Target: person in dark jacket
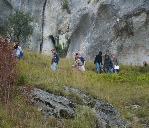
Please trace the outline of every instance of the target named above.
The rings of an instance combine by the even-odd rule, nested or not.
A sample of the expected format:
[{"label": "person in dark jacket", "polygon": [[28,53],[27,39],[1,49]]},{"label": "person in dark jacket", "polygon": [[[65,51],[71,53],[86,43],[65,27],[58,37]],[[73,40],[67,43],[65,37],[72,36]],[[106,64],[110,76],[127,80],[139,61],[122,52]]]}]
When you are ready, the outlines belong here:
[{"label": "person in dark jacket", "polygon": [[102,52],[100,51],[98,55],[96,55],[94,62],[94,63],[96,66],[96,73],[98,74],[100,68],[100,73],[102,73]]},{"label": "person in dark jacket", "polygon": [[106,54],[105,56],[104,63],[104,69],[105,73],[109,72],[112,73],[112,69],[113,65],[111,59],[110,60],[109,55]]},{"label": "person in dark jacket", "polygon": [[54,72],[57,68],[58,63],[59,59],[59,56],[57,52],[56,53],[56,49],[52,49],[51,51],[53,55],[51,63],[51,68]]},{"label": "person in dark jacket", "polygon": [[3,44],[5,48],[6,47],[7,47],[9,43],[8,41],[8,37],[7,36]]}]

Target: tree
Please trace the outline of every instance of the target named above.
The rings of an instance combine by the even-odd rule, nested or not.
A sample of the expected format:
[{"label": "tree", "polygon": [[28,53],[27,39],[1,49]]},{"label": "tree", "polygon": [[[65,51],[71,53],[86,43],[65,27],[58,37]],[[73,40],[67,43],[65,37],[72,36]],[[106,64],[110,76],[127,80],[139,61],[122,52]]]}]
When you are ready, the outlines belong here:
[{"label": "tree", "polygon": [[30,35],[32,35],[33,31],[33,26],[31,24],[33,21],[33,17],[32,17],[28,14],[23,11],[16,11],[16,13],[14,14],[9,16],[8,21],[8,34],[9,34],[12,41],[18,41],[23,43],[27,43],[26,42]]}]

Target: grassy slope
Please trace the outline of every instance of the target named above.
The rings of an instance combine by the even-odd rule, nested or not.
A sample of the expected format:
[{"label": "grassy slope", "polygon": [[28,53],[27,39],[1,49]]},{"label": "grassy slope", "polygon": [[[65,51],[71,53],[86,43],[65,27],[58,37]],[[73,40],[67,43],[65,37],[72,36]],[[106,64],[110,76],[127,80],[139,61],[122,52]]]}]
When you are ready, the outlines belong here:
[{"label": "grassy slope", "polygon": [[[52,92],[59,95],[63,95],[69,98],[73,98],[62,88],[65,86],[77,88],[94,97],[98,98],[103,99],[110,103],[117,108],[121,115],[125,118],[131,120],[136,127],[140,127],[139,123],[144,123],[149,124],[149,105],[148,107],[149,101],[149,73],[145,74],[140,74],[140,67],[125,66],[121,65],[121,70],[119,74],[96,74],[94,70],[95,70],[95,65],[91,62],[87,62],[87,69],[84,73],[78,72],[71,72],[71,66],[74,62],[72,60],[60,59],[58,70],[54,72],[50,70],[50,62],[51,58],[43,55],[40,55],[26,51],[23,59],[19,63],[20,79],[19,77],[21,83],[25,82],[33,86],[37,86],[44,89]],[[36,111],[34,107],[27,105],[27,107],[21,106],[20,111],[24,110],[30,113],[28,116],[24,116],[25,120],[18,117],[21,117],[14,114],[12,117],[8,118],[10,111],[9,113],[8,109],[3,110],[3,118],[5,118],[3,124],[9,121],[8,125],[13,125],[17,127],[22,125],[24,128],[26,124],[29,127],[43,127],[47,128],[51,126],[52,127],[65,127],[71,128],[69,127],[80,128],[87,127],[91,128],[95,127],[94,124],[96,120],[93,115],[90,118],[91,113],[88,111],[78,109],[78,116],[73,120],[63,120],[59,121],[53,117],[49,117],[49,119],[45,119],[40,113]],[[13,107],[16,107],[18,103],[16,102],[21,102],[25,105],[24,100],[14,100],[12,104]],[[137,105],[142,106],[137,109],[133,109],[132,105]],[[18,123],[15,118],[19,118],[21,123]],[[71,99],[75,102],[79,102],[78,99]],[[140,121],[138,122],[136,117],[140,117]],[[22,113],[17,111],[16,113]],[[13,112],[13,108],[11,111]]]}]

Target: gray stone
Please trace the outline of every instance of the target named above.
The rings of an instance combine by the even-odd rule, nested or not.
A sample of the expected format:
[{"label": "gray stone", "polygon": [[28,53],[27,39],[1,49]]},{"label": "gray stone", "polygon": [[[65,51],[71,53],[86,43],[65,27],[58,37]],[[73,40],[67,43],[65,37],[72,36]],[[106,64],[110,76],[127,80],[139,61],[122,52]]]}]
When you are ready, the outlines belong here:
[{"label": "gray stone", "polygon": [[90,97],[86,94],[77,89],[73,88],[69,88],[65,86],[64,89],[69,93],[71,92],[75,94],[74,96],[78,96],[83,99],[84,103],[84,105],[83,105],[76,103],[70,102],[72,101],[62,96],[58,96],[42,90],[37,88],[35,88],[31,91],[30,96],[30,101],[36,105],[37,105],[39,111],[40,111],[46,116],[51,116],[51,115],[55,116],[59,118],[67,118],[65,119],[74,118],[76,115],[75,110],[77,106],[81,107],[83,109],[89,109],[94,113],[97,118],[99,124],[103,124],[102,125],[103,128],[109,127],[114,128],[123,127],[127,127],[130,123],[122,118],[114,107],[110,104],[104,101],[99,99],[95,99]]},{"label": "gray stone", "polygon": [[130,122],[126,121],[123,119],[122,118],[114,107],[110,104],[100,99],[97,99],[91,98],[84,93],[77,89],[71,88],[70,89],[71,91],[76,94],[83,98],[84,102],[86,105],[88,107],[94,112],[100,124],[101,123],[102,123],[102,127],[104,128],[109,127],[113,128],[124,127],[128,127],[126,126],[130,124]]},{"label": "gray stone", "polygon": [[74,107],[76,106],[72,104],[70,100],[69,100],[64,97],[55,95],[42,90],[37,88],[34,88],[30,94],[30,99],[32,102],[33,103],[37,105],[38,106],[38,110],[42,111],[42,113],[46,116],[53,115],[59,118],[65,118],[67,119],[76,117],[75,116],[75,112]]}]

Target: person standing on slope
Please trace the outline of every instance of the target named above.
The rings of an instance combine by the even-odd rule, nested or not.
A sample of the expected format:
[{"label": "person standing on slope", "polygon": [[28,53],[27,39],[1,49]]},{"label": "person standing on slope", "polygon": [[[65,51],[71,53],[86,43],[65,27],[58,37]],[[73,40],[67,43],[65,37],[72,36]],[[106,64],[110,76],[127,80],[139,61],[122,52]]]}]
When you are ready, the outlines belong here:
[{"label": "person standing on slope", "polygon": [[84,57],[83,57],[78,53],[76,53],[76,57],[80,59],[82,63],[81,67],[81,71],[85,71],[86,62],[85,61]]},{"label": "person standing on slope", "polygon": [[106,54],[105,56],[104,63],[104,69],[105,73],[109,73],[107,72],[112,73],[112,71],[113,65],[111,60],[109,56],[109,55]]},{"label": "person standing on slope", "polygon": [[94,63],[96,66],[96,73],[98,74],[99,73],[99,69],[100,69],[100,73],[102,73],[102,52],[100,50],[98,55],[96,55],[94,62]]},{"label": "person standing on slope", "polygon": [[56,53],[56,49],[52,49],[51,51],[53,55],[51,63],[51,68],[54,72],[57,68],[58,63],[59,59],[59,56],[57,52]]}]

